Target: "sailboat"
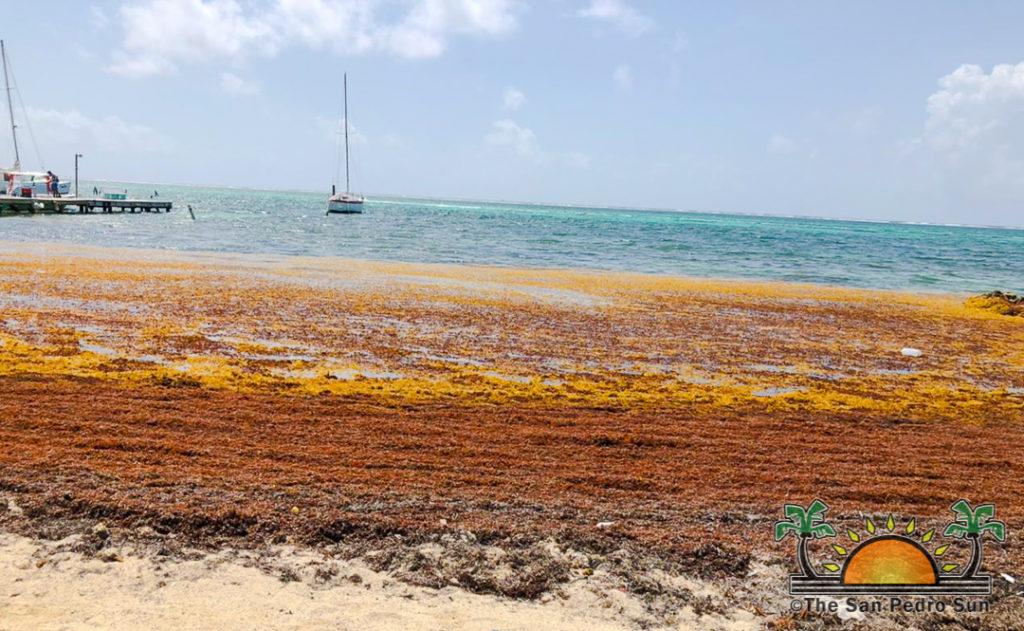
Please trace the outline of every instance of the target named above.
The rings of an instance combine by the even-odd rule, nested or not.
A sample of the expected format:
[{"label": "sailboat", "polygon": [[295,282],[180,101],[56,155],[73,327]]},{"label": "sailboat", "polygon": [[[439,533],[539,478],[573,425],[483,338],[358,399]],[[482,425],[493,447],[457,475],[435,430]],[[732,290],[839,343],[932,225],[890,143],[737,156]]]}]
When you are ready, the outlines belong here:
[{"label": "sailboat", "polygon": [[[50,173],[22,171],[21,166],[13,105],[11,94],[12,90],[9,74],[9,64],[6,53],[4,42],[0,39],[0,62],[2,62],[6,95],[14,153],[14,162],[12,168],[0,168],[0,182],[2,186],[0,194],[24,197],[35,197],[51,195],[54,191],[51,181]],[[58,182],[56,192],[61,195],[67,195],[70,190],[70,182]]]},{"label": "sailboat", "polygon": [[332,193],[328,200],[327,207],[327,214],[355,214],[362,213],[365,199],[362,195],[351,192],[350,188],[349,165],[349,145],[347,95],[347,72],[344,76],[344,131],[345,153],[345,191],[341,193],[336,193],[336,186],[332,184]]}]

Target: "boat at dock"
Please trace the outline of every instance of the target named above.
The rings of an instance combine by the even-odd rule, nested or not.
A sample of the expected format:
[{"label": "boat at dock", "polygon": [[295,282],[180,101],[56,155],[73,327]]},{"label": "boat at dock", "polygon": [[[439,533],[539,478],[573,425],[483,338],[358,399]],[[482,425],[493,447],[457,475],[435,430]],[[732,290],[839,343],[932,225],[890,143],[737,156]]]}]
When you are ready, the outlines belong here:
[{"label": "boat at dock", "polygon": [[0,57],[2,61],[8,112],[14,152],[14,159],[13,168],[0,168],[0,178],[2,178],[3,188],[0,194],[18,197],[34,197],[56,195],[67,195],[70,191],[70,182],[58,182],[55,189],[52,184],[51,173],[45,172],[22,171],[17,136],[17,126],[15,122],[8,61],[4,42],[0,39]]},{"label": "boat at dock", "polygon": [[[16,169],[0,169],[4,186],[3,193],[9,196],[22,197],[40,197],[53,195],[50,177],[47,173],[21,171]],[[61,197],[70,194],[70,183],[58,182],[57,191]]]},{"label": "boat at dock", "polygon": [[[107,213],[120,212],[134,213],[139,212],[170,212],[173,202],[167,201],[129,199],[127,190],[93,189],[93,197],[82,197],[76,196],[70,196],[71,182],[61,182],[52,172],[22,171],[13,103],[10,67],[4,42],[0,39],[0,58],[2,62],[14,157],[13,168],[0,168],[0,214],[39,214],[76,212],[80,214],[89,214],[95,211]],[[77,174],[77,159],[76,155],[76,178]]]},{"label": "boat at dock", "polygon": [[347,91],[347,74],[344,74],[344,132],[345,154],[345,191],[341,193],[336,193],[336,185],[332,185],[332,193],[327,202],[327,214],[358,214],[363,212],[365,198],[361,195],[351,192],[350,187],[349,164],[349,145],[348,122]]}]

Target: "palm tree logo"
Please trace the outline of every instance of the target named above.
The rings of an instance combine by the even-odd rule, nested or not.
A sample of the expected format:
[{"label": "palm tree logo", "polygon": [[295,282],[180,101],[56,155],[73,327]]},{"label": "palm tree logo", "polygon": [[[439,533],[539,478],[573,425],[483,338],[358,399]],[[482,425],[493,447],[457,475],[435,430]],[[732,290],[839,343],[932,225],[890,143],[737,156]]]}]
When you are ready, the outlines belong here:
[{"label": "palm tree logo", "polygon": [[815,499],[806,509],[800,505],[787,503],[784,507],[784,513],[789,521],[780,521],[775,524],[775,540],[780,541],[792,532],[798,540],[797,549],[797,561],[803,577],[818,579],[819,575],[814,569],[809,559],[807,545],[809,540],[837,536],[832,526],[824,522],[824,515],[829,507],[819,499]]},{"label": "palm tree logo", "polygon": [[820,572],[810,558],[808,545],[811,540],[837,537],[836,529],[824,519],[829,507],[818,498],[805,507],[797,504],[786,504],[783,509],[786,520],[775,522],[774,539],[779,542],[792,533],[797,541],[796,557],[799,572],[789,575],[790,595],[986,595],[991,593],[992,576],[979,573],[982,560],[982,543],[986,533],[1001,542],[1006,538],[1006,525],[995,519],[995,504],[981,504],[974,508],[966,499],[959,500],[950,507],[956,517],[941,533],[945,537],[971,542],[970,558],[963,571],[957,573],[958,563],[944,563],[940,566],[939,561],[956,542],[936,542],[936,528],[921,532],[916,517],[897,528],[899,521],[891,514],[878,525],[870,516],[864,519],[867,535],[846,527],[845,536],[851,542],[835,541],[829,546],[842,561],[822,563]]},{"label": "palm tree logo", "polygon": [[951,506],[951,510],[957,515],[956,519],[945,528],[943,535],[960,539],[967,539],[971,541],[971,556],[967,566],[961,575],[964,579],[977,577],[982,559],[982,549],[981,540],[987,532],[1001,542],[1005,540],[1006,528],[1003,522],[994,520],[995,510],[995,504],[983,504],[973,509],[965,499],[961,499]]}]

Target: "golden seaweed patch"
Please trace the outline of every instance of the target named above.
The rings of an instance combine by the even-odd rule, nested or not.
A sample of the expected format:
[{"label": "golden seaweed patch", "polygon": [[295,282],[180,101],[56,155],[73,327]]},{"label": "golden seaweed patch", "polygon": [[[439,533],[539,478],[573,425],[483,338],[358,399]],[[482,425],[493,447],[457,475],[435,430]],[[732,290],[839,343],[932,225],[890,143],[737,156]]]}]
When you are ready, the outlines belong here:
[{"label": "golden seaweed patch", "polygon": [[[0,327],[0,374],[30,373],[114,380],[123,383],[375,398],[384,402],[448,402],[489,405],[505,403],[627,408],[756,405],[775,411],[872,412],[899,418],[947,417],[979,421],[994,410],[1009,417],[1024,410],[1024,350],[1023,330],[1017,323],[949,297],[799,285],[702,280],[626,273],[422,265],[299,258],[260,260],[235,255],[195,255],[59,246],[47,257],[15,247],[0,263],[4,306]],[[899,350],[908,344],[925,350],[921,358],[902,357]]]}]

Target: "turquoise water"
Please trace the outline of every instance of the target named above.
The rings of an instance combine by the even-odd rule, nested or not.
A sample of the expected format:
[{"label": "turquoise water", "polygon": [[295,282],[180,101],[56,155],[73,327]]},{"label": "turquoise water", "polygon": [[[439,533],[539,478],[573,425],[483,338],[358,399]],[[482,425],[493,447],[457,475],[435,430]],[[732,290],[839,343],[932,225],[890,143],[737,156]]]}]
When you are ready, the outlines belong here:
[{"label": "turquoise water", "polygon": [[[760,279],[878,288],[976,293],[996,289],[1024,293],[1024,230],[697,213],[384,198],[367,200],[365,215],[324,216],[326,194],[235,189],[156,186],[161,198],[176,202],[171,214],[0,217],[0,240],[69,242],[104,246],[344,257],[381,260],[521,266],[589,268],[707,277]],[[150,197],[154,186],[124,185],[132,196]],[[185,204],[195,207],[196,221],[190,219]]]}]

